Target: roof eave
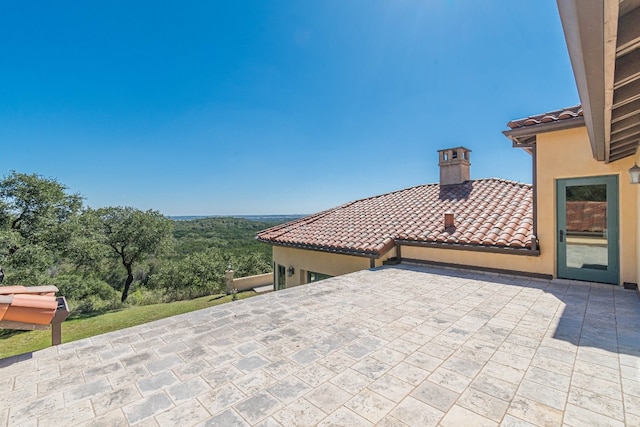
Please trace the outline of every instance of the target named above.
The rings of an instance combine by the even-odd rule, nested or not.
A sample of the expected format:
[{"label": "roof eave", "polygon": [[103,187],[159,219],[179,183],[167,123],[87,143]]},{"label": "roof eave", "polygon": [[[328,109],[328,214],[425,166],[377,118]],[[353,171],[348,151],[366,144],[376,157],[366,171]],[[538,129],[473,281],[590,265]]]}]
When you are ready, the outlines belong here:
[{"label": "roof eave", "polygon": [[422,241],[407,239],[396,239],[391,241],[389,245],[385,245],[385,248],[379,252],[375,251],[362,251],[344,248],[337,248],[325,246],[294,243],[285,243],[262,239],[257,240],[270,245],[330,253],[363,257],[377,259],[387,252],[397,244],[409,246],[427,247],[439,249],[447,249],[495,253],[530,256],[539,256],[540,250],[523,247],[518,247],[476,244],[451,243]]},{"label": "roof eave", "polygon": [[330,253],[363,257],[378,259],[391,248],[380,251],[366,251],[344,248],[339,248],[327,246],[296,243],[287,243],[264,239],[257,237],[256,240],[270,245],[300,249]]},{"label": "roof eave", "polygon": [[535,143],[535,136],[539,134],[575,128],[585,126],[585,118],[580,116],[568,119],[564,119],[546,123],[542,123],[529,126],[525,126],[513,129],[503,131],[503,134],[512,141],[513,148],[531,148]]},{"label": "roof eave", "polygon": [[594,159],[609,162],[609,154],[611,110],[613,103],[613,91],[619,0],[611,0],[587,2],[582,0],[557,0],[559,12],[582,107]]}]

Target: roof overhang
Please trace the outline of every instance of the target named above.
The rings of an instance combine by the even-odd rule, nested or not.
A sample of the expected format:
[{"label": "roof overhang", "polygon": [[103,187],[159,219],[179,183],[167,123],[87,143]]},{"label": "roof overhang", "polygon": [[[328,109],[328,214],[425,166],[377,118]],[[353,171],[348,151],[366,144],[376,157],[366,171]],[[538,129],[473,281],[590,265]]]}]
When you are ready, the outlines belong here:
[{"label": "roof overhang", "polygon": [[531,154],[533,146],[536,144],[536,135],[543,133],[552,132],[585,126],[585,119],[582,115],[574,118],[545,123],[538,124],[534,126],[526,126],[503,131],[503,134],[511,140],[513,148],[521,148]]},{"label": "roof overhang", "polygon": [[593,157],[598,161],[612,162],[635,154],[640,140],[640,0],[557,0],[561,20],[578,90],[584,113],[584,119],[590,140]]},{"label": "roof overhang", "polygon": [[298,243],[281,242],[273,240],[256,237],[257,241],[275,246],[287,247],[297,249],[332,253],[334,254],[347,255],[378,259],[396,245],[391,239],[391,244],[387,244],[381,251],[368,251],[345,248],[317,245]]}]

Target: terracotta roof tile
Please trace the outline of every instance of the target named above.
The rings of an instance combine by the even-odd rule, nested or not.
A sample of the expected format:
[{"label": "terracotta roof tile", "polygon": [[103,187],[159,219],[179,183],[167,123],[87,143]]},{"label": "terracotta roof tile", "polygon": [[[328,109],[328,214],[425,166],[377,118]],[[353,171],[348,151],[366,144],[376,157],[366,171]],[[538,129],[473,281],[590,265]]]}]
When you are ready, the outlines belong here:
[{"label": "terracotta roof tile", "polygon": [[538,125],[538,124],[554,122],[583,116],[583,110],[581,105],[574,106],[550,112],[540,114],[520,119],[510,121],[507,125],[510,129],[514,129]]},{"label": "terracotta roof tile", "polygon": [[[514,249],[530,249],[533,228],[532,211],[533,190],[531,185],[500,179],[492,178],[469,181],[458,185],[441,186],[437,184],[423,185],[352,202],[297,220],[262,231],[257,236],[258,240],[272,244],[340,252],[379,255],[393,247],[395,239],[431,243],[503,247]],[[455,214],[455,226],[444,230],[444,214],[447,210]]]}]

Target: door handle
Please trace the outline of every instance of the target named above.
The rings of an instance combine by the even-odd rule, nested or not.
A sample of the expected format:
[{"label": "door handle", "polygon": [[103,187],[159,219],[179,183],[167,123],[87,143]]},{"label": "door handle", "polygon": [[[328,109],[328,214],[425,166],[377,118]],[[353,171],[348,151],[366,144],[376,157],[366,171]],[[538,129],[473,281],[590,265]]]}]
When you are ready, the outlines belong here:
[{"label": "door handle", "polygon": [[559,242],[563,242],[564,235],[564,231],[562,230],[560,230],[559,233]]}]

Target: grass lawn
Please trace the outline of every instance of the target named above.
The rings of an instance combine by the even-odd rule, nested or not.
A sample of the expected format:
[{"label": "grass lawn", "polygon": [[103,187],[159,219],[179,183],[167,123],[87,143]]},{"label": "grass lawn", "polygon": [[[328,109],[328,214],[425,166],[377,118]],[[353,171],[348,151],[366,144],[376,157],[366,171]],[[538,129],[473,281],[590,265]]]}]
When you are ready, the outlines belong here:
[{"label": "grass lawn", "polygon": [[[230,302],[232,296],[222,295],[212,295],[190,300],[143,306],[135,306],[111,311],[101,314],[87,316],[68,320],[62,323],[62,337],[63,343],[69,342],[138,325],[152,321],[217,305]],[[0,335],[0,359],[11,356],[35,351],[51,346],[51,330],[44,331],[13,331],[4,335]],[[237,297],[241,299],[257,295],[252,291],[238,293]]]}]

